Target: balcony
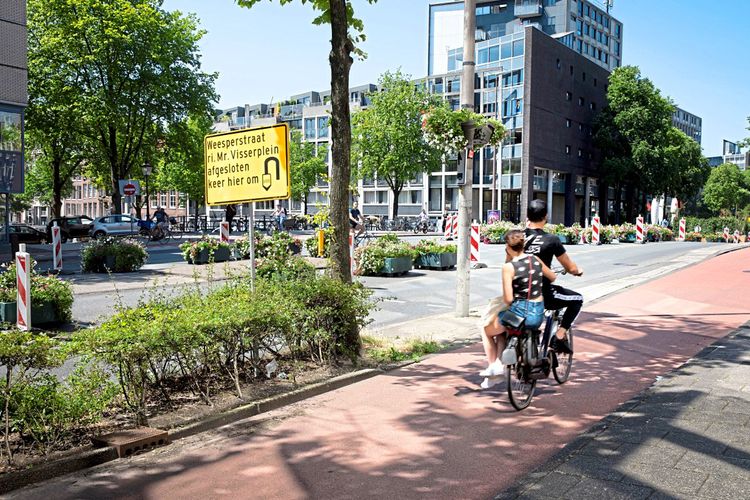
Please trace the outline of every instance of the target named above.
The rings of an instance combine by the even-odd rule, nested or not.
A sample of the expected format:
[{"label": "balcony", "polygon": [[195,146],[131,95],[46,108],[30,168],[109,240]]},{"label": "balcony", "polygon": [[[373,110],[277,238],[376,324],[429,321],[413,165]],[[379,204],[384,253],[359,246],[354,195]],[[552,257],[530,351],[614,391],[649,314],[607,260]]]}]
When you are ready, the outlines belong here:
[{"label": "balcony", "polygon": [[514,7],[514,15],[518,18],[528,18],[541,16],[543,12],[543,8],[541,0],[516,0]]}]

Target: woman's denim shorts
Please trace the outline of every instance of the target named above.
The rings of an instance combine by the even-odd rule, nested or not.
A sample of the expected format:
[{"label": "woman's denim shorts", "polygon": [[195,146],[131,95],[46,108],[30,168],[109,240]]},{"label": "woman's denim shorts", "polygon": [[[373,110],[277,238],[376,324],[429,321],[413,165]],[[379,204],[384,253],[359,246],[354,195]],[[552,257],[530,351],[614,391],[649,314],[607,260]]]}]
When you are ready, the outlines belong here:
[{"label": "woman's denim shorts", "polygon": [[[519,316],[526,318],[525,323],[525,327],[534,329],[540,327],[544,320],[544,301],[528,301],[524,299],[514,300],[508,310]],[[501,320],[505,311],[501,311],[498,316]]]}]

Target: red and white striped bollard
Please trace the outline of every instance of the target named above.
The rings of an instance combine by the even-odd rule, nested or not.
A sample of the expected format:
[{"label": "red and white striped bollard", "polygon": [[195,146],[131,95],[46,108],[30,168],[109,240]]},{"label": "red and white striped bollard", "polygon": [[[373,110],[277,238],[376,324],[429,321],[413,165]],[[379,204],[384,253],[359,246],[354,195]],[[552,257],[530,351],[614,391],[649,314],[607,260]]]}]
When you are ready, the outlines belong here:
[{"label": "red and white striped bollard", "polygon": [[470,240],[470,263],[478,263],[480,259],[480,251],[479,247],[480,241],[480,225],[477,223],[471,223]]},{"label": "red and white striped bollard", "polygon": [[452,236],[454,240],[459,238],[458,237],[459,231],[458,229],[459,221],[459,217],[457,214],[453,216],[452,225]]},{"label": "red and white striped bollard", "polygon": [[220,238],[221,242],[228,243],[229,243],[230,239],[230,229],[229,222],[227,221],[222,221],[220,224]]},{"label": "red and white striped bollard", "polygon": [[640,215],[636,220],[636,242],[640,244],[645,243],[644,222],[644,218]]},{"label": "red and white striped bollard", "polygon": [[446,215],[444,223],[444,236],[445,240],[451,240],[453,239],[452,230],[452,222],[453,216],[451,215]]},{"label": "red and white striped bollard", "polygon": [[61,244],[61,235],[60,228],[55,221],[51,229],[52,240],[53,262],[53,269],[59,272],[63,270],[63,264]]},{"label": "red and white striped bollard", "polygon": [[726,242],[728,243],[729,242],[729,238],[730,232],[728,227],[725,227],[723,233],[723,237],[725,241]]},{"label": "red and white striped bollard", "polygon": [[735,230],[733,234],[733,237],[734,243],[739,243],[740,241],[740,234],[739,230]]},{"label": "red and white striped bollard", "polygon": [[600,235],[601,228],[600,219],[599,215],[592,218],[592,239],[591,243],[595,245],[599,245],[601,240]]},{"label": "red and white striped bollard", "polygon": [[679,222],[679,235],[678,237],[680,241],[685,241],[686,239],[686,222],[685,218],[681,218]]},{"label": "red and white striped bollard", "polygon": [[19,245],[20,251],[16,253],[17,309],[17,329],[27,331],[31,329],[31,282],[30,278],[31,270],[31,260],[30,256],[26,251],[26,244]]}]

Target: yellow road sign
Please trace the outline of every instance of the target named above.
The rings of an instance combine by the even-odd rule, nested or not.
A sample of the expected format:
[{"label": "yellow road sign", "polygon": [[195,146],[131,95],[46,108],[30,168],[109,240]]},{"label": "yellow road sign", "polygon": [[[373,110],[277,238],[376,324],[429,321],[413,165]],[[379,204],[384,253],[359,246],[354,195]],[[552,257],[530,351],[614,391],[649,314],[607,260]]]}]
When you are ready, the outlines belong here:
[{"label": "yellow road sign", "polygon": [[206,198],[208,205],[218,205],[282,199],[290,198],[289,149],[288,145],[289,129],[286,123],[276,125],[209,135],[204,140]]}]

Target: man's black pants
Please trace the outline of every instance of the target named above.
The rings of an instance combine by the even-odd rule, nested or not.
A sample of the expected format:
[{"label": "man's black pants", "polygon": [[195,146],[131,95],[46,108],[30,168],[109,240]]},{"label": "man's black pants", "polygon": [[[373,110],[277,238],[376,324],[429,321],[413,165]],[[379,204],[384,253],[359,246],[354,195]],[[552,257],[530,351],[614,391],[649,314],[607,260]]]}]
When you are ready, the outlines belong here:
[{"label": "man's black pants", "polygon": [[551,285],[549,290],[545,291],[544,298],[545,309],[554,310],[567,308],[560,322],[560,327],[568,330],[579,314],[583,304],[583,297],[577,292],[555,285]]}]

